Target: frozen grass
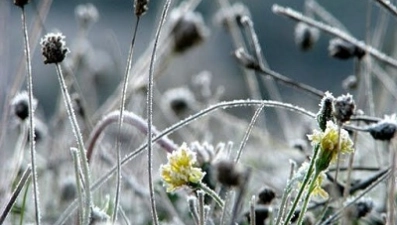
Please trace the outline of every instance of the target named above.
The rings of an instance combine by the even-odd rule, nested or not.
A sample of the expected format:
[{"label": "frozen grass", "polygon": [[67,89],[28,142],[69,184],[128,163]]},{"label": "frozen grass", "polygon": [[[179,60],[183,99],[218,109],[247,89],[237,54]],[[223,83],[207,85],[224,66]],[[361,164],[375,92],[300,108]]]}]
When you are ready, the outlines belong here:
[{"label": "frozen grass", "polygon": [[[227,224],[255,225],[270,224],[396,224],[396,192],[395,181],[397,120],[395,115],[385,115],[385,111],[395,113],[396,94],[395,73],[397,65],[394,52],[384,52],[382,44],[388,24],[387,16],[396,17],[396,8],[392,1],[375,0],[368,2],[365,25],[367,29],[365,42],[353,36],[342,22],[316,0],[304,0],[302,12],[285,6],[273,5],[274,14],[293,19],[284,23],[296,23],[295,43],[304,52],[316,47],[320,32],[330,36],[329,54],[336,59],[350,60],[356,71],[343,84],[348,94],[336,95],[293,79],[272,69],[268,63],[255,30],[255,23],[243,1],[232,3],[227,0],[219,0],[212,3],[219,11],[215,17],[230,35],[233,44],[232,55],[242,70],[251,99],[223,101],[222,87],[214,87],[211,74],[204,72],[194,77],[191,85],[168,90],[163,96],[159,79],[174,57],[189,53],[191,49],[200,48],[210,34],[202,16],[196,9],[201,0],[165,1],[161,7],[156,24],[157,30],[142,55],[133,55],[135,43],[144,39],[138,34],[141,18],[156,3],[140,0],[130,2],[135,8],[131,43],[118,43],[122,46],[130,46],[126,61],[123,78],[114,92],[101,102],[95,87],[95,77],[85,60],[86,54],[94,49],[87,48],[89,30],[98,20],[99,13],[93,4],[84,4],[76,7],[76,16],[79,27],[79,49],[68,53],[62,34],[47,34],[39,43],[36,30],[45,30],[45,19],[42,27],[28,32],[29,19],[24,10],[36,3],[14,0],[15,8],[22,16],[22,35],[27,78],[16,77],[3,105],[0,144],[2,151],[2,179],[0,197],[3,206],[0,219],[0,224],[192,224],[196,225]],[[40,45],[45,64],[54,63],[62,95],[51,118],[39,118],[35,113],[36,101],[34,97],[35,72],[32,68],[31,50]],[[376,32],[371,33],[372,8],[375,4],[381,15],[377,20]],[[290,87],[300,96],[298,104],[289,96],[284,96],[279,90]],[[250,108],[244,119],[230,113],[229,108]],[[21,80],[27,80],[27,98],[15,97],[20,92]],[[38,14],[44,19],[51,2],[39,6]],[[269,109],[277,113],[277,120],[273,123],[267,117]],[[260,86],[270,92],[268,100],[262,100]],[[268,124],[278,124],[279,133],[273,133]],[[298,105],[315,99],[316,103],[312,107]],[[25,157],[24,148],[29,148],[29,157]],[[10,126],[5,121],[14,121],[15,126]]]}]

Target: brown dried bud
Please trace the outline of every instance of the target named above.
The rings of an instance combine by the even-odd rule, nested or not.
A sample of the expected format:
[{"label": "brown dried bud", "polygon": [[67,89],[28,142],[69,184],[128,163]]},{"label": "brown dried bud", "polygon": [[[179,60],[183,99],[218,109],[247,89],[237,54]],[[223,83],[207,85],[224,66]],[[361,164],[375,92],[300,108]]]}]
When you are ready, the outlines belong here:
[{"label": "brown dried bud", "polygon": [[298,47],[303,51],[305,51],[310,50],[317,41],[318,41],[320,33],[318,29],[310,26],[305,23],[301,22],[298,22],[295,28],[295,42]]},{"label": "brown dried bud", "polygon": [[335,38],[330,41],[328,49],[330,54],[332,57],[344,60],[356,57],[360,59],[365,55],[365,51],[362,49],[354,45],[339,38]]},{"label": "brown dried bud", "polygon": [[[11,104],[13,113],[22,121],[24,121],[29,115],[29,100],[28,93],[25,91],[19,93],[12,99]],[[35,109],[37,105],[37,100],[33,98],[33,103],[32,101],[33,107],[33,109]]]},{"label": "brown dried bud", "polygon": [[134,0],[135,15],[139,17],[139,16],[143,15],[147,12],[148,8],[148,4],[149,0]]},{"label": "brown dried bud", "polygon": [[30,2],[28,1],[30,0],[14,0],[14,5],[18,6],[22,8],[23,7]]},{"label": "brown dried bud", "polygon": [[226,186],[240,186],[242,183],[245,174],[243,170],[237,166],[234,162],[230,161],[221,161],[216,164],[217,171],[217,180],[222,184]]},{"label": "brown dried bud", "polygon": [[333,112],[335,117],[337,121],[342,123],[347,121],[351,119],[350,118],[354,113],[355,107],[355,103],[353,99],[352,95],[348,94],[346,95],[342,95],[338,97],[334,100],[333,108]]},{"label": "brown dried bud", "polygon": [[183,52],[187,50],[201,42],[207,37],[209,32],[207,27],[205,25],[201,14],[190,11],[185,13],[178,10],[174,10],[171,15],[171,20],[173,20],[173,27],[171,33],[171,35],[174,41],[174,52]]},{"label": "brown dried bud", "polygon": [[45,59],[44,58],[44,63],[46,64],[55,63],[59,63],[63,61],[66,55],[69,51],[65,46],[67,46],[66,45],[64,41],[65,35],[64,37],[61,33],[53,34],[55,33],[50,33],[46,35],[45,35],[41,42],[42,49],[42,53]]}]

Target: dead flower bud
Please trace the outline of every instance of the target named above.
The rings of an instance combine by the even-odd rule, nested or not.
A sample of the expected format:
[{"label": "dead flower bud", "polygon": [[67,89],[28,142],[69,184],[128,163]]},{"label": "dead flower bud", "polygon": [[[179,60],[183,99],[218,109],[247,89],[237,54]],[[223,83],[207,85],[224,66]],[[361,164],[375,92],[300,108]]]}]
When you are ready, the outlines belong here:
[{"label": "dead flower bud", "polygon": [[270,204],[272,200],[276,197],[276,195],[273,189],[266,187],[265,187],[259,192],[258,197],[258,202],[256,203],[266,205]]},{"label": "dead flower bud", "polygon": [[135,15],[138,17],[145,14],[147,11],[148,10],[148,6],[149,0],[134,0]]},{"label": "dead flower bud", "polygon": [[335,58],[344,60],[356,57],[360,59],[365,55],[365,51],[362,49],[354,45],[339,38],[334,38],[330,40],[328,49],[331,56]]},{"label": "dead flower bud", "polygon": [[295,28],[295,42],[298,47],[303,51],[305,51],[310,50],[317,41],[318,41],[320,33],[318,29],[314,27],[310,26],[305,23],[301,22],[297,23],[297,24]]},{"label": "dead flower bud", "polygon": [[243,169],[234,163],[234,162],[230,161],[222,160],[224,161],[219,161],[216,166],[217,174],[217,180],[222,184],[226,186],[241,186],[244,179],[245,173]]},{"label": "dead flower bud", "polygon": [[387,141],[391,140],[394,136],[397,130],[396,115],[392,114],[394,115],[388,116],[386,116],[385,119],[373,125],[369,126],[369,128],[367,128],[367,130],[375,140]]},{"label": "dead flower bud", "polygon": [[66,54],[70,51],[66,48],[66,44],[64,40],[65,36],[64,36],[60,33],[48,33],[41,39],[42,53],[44,57],[44,63],[47,64],[54,63],[58,63],[62,62],[65,58]]},{"label": "dead flower bud", "polygon": [[[29,100],[28,93],[25,91],[23,91],[19,93],[12,99],[11,104],[13,113],[22,121],[24,121],[29,115]],[[33,98],[33,103],[32,101],[33,106],[33,110],[36,108],[37,104],[37,100]]]},{"label": "dead flower bud", "polygon": [[324,131],[326,128],[327,121],[332,121],[333,119],[333,103],[334,99],[333,95],[329,92],[326,92],[320,104],[319,103],[320,108],[319,112],[317,114],[317,121],[319,126],[322,131]]},{"label": "dead flower bud", "polygon": [[171,13],[171,20],[174,25],[173,26],[171,33],[174,43],[174,51],[178,53],[182,53],[200,43],[205,40],[209,33],[209,31],[204,22],[203,18],[201,14],[195,12],[189,11],[185,13],[177,9]]},{"label": "dead flower bud", "polygon": [[75,15],[78,22],[83,28],[87,28],[88,27],[92,24],[98,21],[99,15],[97,8],[93,4],[89,3],[85,4],[82,4],[78,5],[75,9]]},{"label": "dead flower bud", "polygon": [[246,16],[251,17],[250,12],[246,5],[243,4],[239,2],[235,3],[231,6],[226,8],[222,8],[216,13],[214,22],[223,26],[227,29],[229,29],[229,21],[231,22],[235,22],[240,23],[241,17]]},{"label": "dead flower bud", "polygon": [[354,113],[355,107],[355,103],[353,99],[352,95],[348,94],[346,95],[342,95],[334,99],[333,110],[334,115],[337,121],[341,123],[343,123],[350,120],[350,118]]},{"label": "dead flower bud", "polygon": [[18,6],[22,8],[23,7],[30,2],[28,1],[30,0],[14,0],[14,5]]}]

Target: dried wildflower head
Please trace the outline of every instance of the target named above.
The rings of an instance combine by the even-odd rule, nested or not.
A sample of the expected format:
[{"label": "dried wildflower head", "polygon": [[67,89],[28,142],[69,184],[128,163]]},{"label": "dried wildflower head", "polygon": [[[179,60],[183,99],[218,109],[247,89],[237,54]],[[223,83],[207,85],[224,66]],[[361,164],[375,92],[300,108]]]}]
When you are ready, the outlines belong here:
[{"label": "dried wildflower head", "polygon": [[67,177],[61,182],[60,186],[61,194],[60,196],[62,201],[66,202],[74,199],[77,195],[77,188],[75,180],[73,177]]},{"label": "dried wildflower head", "polygon": [[326,125],[328,121],[332,121],[333,119],[333,103],[334,99],[333,95],[329,92],[325,92],[325,94],[321,101],[319,105],[320,107],[320,109],[316,117],[317,117],[317,121],[320,128],[323,132],[326,128]]},{"label": "dried wildflower head", "polygon": [[93,4],[89,3],[85,4],[82,4],[78,5],[75,9],[75,15],[77,20],[81,26],[81,27],[86,28],[90,26],[92,24],[98,21],[99,15],[97,8]]},{"label": "dried wildflower head", "polygon": [[375,124],[370,126],[367,130],[375,140],[379,140],[386,141],[391,140],[394,136],[396,132],[397,128],[397,124],[396,115],[395,114],[388,116],[386,114],[385,119],[384,119],[379,122]]},{"label": "dried wildflower head", "polygon": [[347,94],[346,95],[342,95],[338,97],[334,100],[333,108],[333,112],[336,119],[339,123],[343,123],[350,120],[350,118],[354,113],[355,107],[355,103],[352,96],[353,95]]},{"label": "dried wildflower head", "polygon": [[[349,207],[347,209],[347,214],[351,220],[356,220],[366,216],[367,215],[371,212],[374,206],[374,204],[373,199],[364,197],[360,199]],[[345,204],[350,204],[354,199],[355,198],[348,198]]]},{"label": "dried wildflower head", "polygon": [[148,8],[148,4],[149,0],[134,0],[135,15],[139,17],[139,16],[143,15],[147,12]]},{"label": "dried wildflower head", "polygon": [[30,0],[14,0],[14,5],[18,6],[22,8],[23,7],[30,2],[28,1]]},{"label": "dried wildflower head", "polygon": [[208,29],[204,23],[202,15],[196,12],[189,11],[187,12],[183,12],[178,9],[174,9],[171,14],[171,19],[173,26],[171,33],[172,39],[173,37],[174,46],[173,50],[176,52],[181,53],[191,48],[205,40],[209,33]]},{"label": "dried wildflower head", "polygon": [[258,195],[258,199],[257,203],[260,204],[267,205],[271,203],[272,201],[276,196],[276,194],[273,189],[272,189],[268,187],[264,187],[259,193]]},{"label": "dried wildflower head", "polygon": [[[21,91],[23,92],[18,93],[11,101],[12,110],[15,115],[16,116],[22,121],[24,121],[29,115],[29,97],[27,92],[25,91]],[[33,111],[37,106],[37,100],[33,98],[33,103],[32,101],[33,107]]]},{"label": "dried wildflower head", "polygon": [[48,33],[41,39],[42,53],[44,57],[44,63],[47,64],[54,63],[58,63],[62,62],[65,58],[66,54],[70,51],[66,48],[66,44],[64,40],[65,36],[64,36],[60,33]]},{"label": "dried wildflower head", "polygon": [[167,187],[167,192],[172,192],[186,185],[189,186],[194,186],[201,182],[205,174],[201,169],[195,166],[196,162],[196,156],[194,152],[189,149],[185,142],[180,148],[167,155],[168,163],[160,167],[161,176],[164,182]]},{"label": "dried wildflower head", "polygon": [[250,11],[249,10],[247,6],[239,2],[235,2],[232,6],[226,8],[222,7],[216,14],[214,19],[217,24],[220,24],[226,28],[229,29],[229,21],[240,23],[241,18],[245,16],[251,17]]},{"label": "dried wildflower head", "polygon": [[[331,121],[328,121],[326,127],[325,131],[320,131],[314,130],[312,135],[308,135],[308,137],[311,142],[313,146],[319,145],[320,151],[318,157],[316,161],[316,171],[322,171],[328,168],[329,164],[337,159],[339,145],[340,147],[340,153],[351,153],[353,150],[353,143],[349,136],[348,132],[340,127],[340,138],[339,135],[339,129],[337,125]],[[340,143],[337,142],[340,141]]]},{"label": "dried wildflower head", "polygon": [[305,23],[301,22],[297,23],[297,24],[295,28],[295,42],[298,47],[303,51],[305,51],[310,50],[317,41],[318,41],[320,34],[319,30],[317,28],[310,26]]},{"label": "dried wildflower head", "polygon": [[174,115],[182,115],[190,110],[195,108],[195,106],[197,103],[195,97],[193,93],[189,88],[185,87],[180,87],[178,88],[174,88],[166,91],[163,95],[163,100],[162,102],[163,106],[171,110],[176,114]]},{"label": "dried wildflower head", "polygon": [[232,161],[226,160],[221,160],[223,161],[219,161],[216,165],[217,173],[217,180],[222,184],[226,186],[232,187],[233,186],[241,186],[246,174],[244,170],[242,168]]},{"label": "dried wildflower head", "polygon": [[263,224],[267,224],[266,221],[269,217],[269,216],[272,212],[272,210],[270,207],[262,205],[257,205],[259,206],[255,206],[255,222],[251,223],[250,213],[249,212],[245,213],[245,216],[248,221],[248,223],[252,224],[256,224],[258,225]]},{"label": "dried wildflower head", "polygon": [[360,59],[365,55],[365,51],[362,49],[354,45],[339,38],[334,38],[330,40],[328,49],[331,56],[335,58],[344,60],[356,57]]}]

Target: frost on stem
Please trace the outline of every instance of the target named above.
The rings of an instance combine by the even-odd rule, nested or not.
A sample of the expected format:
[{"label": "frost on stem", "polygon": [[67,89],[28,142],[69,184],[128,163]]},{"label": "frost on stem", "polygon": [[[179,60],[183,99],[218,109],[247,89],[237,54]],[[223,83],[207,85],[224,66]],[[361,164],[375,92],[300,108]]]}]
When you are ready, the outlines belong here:
[{"label": "frost on stem", "polygon": [[62,62],[69,51],[65,46],[66,46],[66,44],[64,40],[65,36],[64,36],[60,33],[48,33],[42,38],[41,43],[42,48],[41,48],[43,56],[44,56],[44,62],[45,64],[58,63]]}]

